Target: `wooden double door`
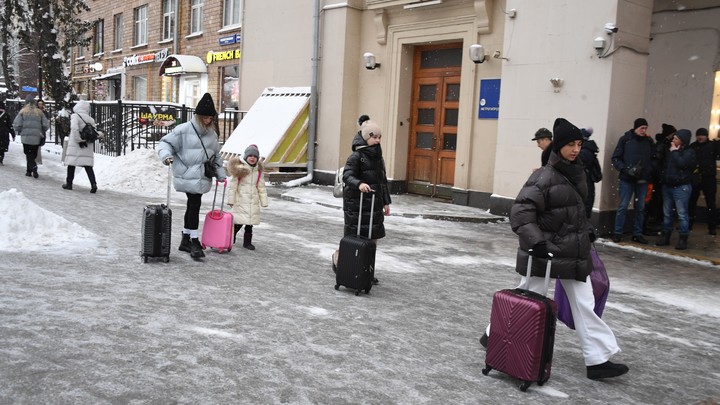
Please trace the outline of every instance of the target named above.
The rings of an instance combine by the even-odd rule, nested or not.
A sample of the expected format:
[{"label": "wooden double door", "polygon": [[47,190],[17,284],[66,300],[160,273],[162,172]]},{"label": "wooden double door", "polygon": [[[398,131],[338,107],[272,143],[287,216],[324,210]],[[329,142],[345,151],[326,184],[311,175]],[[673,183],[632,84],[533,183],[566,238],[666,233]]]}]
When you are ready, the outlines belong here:
[{"label": "wooden double door", "polygon": [[446,45],[417,47],[414,53],[414,69],[408,164],[408,192],[413,193],[452,199],[452,187],[454,183],[455,159],[456,154],[460,83],[460,67],[462,60],[462,44],[448,44]]}]

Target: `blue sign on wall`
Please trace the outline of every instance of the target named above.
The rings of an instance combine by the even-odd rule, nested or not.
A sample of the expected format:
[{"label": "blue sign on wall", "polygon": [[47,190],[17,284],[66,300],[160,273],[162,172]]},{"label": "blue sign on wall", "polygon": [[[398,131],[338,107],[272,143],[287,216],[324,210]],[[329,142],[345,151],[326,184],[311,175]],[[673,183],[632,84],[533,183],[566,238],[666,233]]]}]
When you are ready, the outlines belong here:
[{"label": "blue sign on wall", "polygon": [[22,86],[21,91],[28,92],[38,92],[37,87],[27,86]]},{"label": "blue sign on wall", "polygon": [[236,35],[229,35],[231,36],[220,37],[219,40],[219,45],[226,45],[235,44],[236,42]]},{"label": "blue sign on wall", "polygon": [[480,85],[480,94],[478,118],[483,119],[483,118],[490,119],[498,119],[499,107],[500,89],[501,79],[482,79]]}]

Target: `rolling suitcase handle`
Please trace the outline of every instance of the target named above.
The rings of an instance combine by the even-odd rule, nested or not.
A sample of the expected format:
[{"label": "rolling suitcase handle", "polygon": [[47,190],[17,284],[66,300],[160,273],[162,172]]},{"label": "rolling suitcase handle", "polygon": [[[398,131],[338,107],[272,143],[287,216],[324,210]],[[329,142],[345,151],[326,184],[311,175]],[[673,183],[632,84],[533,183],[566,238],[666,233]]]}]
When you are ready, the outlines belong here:
[{"label": "rolling suitcase handle", "polygon": [[[372,191],[370,214],[369,228],[368,237],[371,240],[373,218],[374,216],[375,193],[376,192]],[[364,193],[361,192],[360,195],[359,217],[358,219],[357,236],[360,236],[361,230],[362,211],[363,201],[364,200],[363,195]]]},{"label": "rolling suitcase handle", "polygon": [[[544,289],[543,296],[547,296],[548,291],[549,287],[551,268],[551,264],[553,256],[553,253],[548,253],[548,257],[545,274],[544,281]],[[528,252],[528,261],[526,277],[525,282],[523,289],[528,290],[531,274],[533,257],[532,253],[533,251],[531,248]]]},{"label": "rolling suitcase handle", "polygon": [[[227,181],[226,179],[222,181],[224,184],[223,192],[221,200],[220,209],[220,216],[217,218],[221,218],[224,212],[223,208],[224,206],[224,202],[225,194],[227,186]],[[216,179],[216,184],[213,201],[212,206],[211,213],[215,213],[215,207],[217,192],[219,185],[220,181]]]},{"label": "rolling suitcase handle", "polygon": [[167,191],[167,195],[166,206],[169,207],[170,205],[171,183],[172,185],[172,163],[171,161],[169,165],[168,163],[168,178]]}]

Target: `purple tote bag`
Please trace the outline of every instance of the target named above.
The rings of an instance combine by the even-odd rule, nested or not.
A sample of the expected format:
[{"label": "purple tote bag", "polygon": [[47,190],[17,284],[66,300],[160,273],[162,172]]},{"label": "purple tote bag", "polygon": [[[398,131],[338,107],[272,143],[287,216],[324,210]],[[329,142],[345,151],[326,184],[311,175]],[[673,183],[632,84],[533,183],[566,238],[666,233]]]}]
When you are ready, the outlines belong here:
[{"label": "purple tote bag", "polygon": [[[601,318],[609,293],[609,279],[604,264],[598,255],[594,247],[590,252],[593,268],[593,270],[590,275],[595,301],[594,312]],[[558,308],[558,319],[567,325],[570,329],[575,329],[571,308],[565,291],[559,279],[556,282],[554,298]]]}]

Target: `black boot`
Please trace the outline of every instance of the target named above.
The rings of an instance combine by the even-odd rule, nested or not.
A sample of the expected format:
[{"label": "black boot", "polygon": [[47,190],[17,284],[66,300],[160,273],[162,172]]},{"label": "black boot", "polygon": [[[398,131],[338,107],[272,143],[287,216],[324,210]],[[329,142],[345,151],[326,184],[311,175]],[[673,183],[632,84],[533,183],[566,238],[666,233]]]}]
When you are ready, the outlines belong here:
[{"label": "black boot", "polygon": [[233,244],[237,243],[236,242],[237,237],[237,233],[239,232],[242,227],[242,225],[240,224],[234,224],[234,229]]},{"label": "black boot", "polygon": [[182,233],[182,237],[181,242],[179,249],[180,251],[191,252],[191,242],[190,235],[185,233]]},{"label": "black boot", "polygon": [[72,183],[66,183],[62,185],[62,188],[66,190],[72,190]]},{"label": "black boot", "polygon": [[190,251],[190,255],[193,259],[197,259],[205,257],[203,250],[198,238],[192,238],[191,241]]},{"label": "black boot", "polygon": [[95,193],[97,192],[97,188],[96,183],[93,183],[91,186],[90,193]]},{"label": "black boot", "polygon": [[243,247],[249,250],[255,250],[255,246],[251,244],[252,240],[252,233],[246,231],[244,234],[244,238]]},{"label": "black boot", "polygon": [[31,172],[33,177],[37,179],[39,176],[38,171],[38,167],[36,166],[35,165]]},{"label": "black boot", "polygon": [[678,250],[684,250],[688,248],[688,234],[680,234],[678,243],[675,248]]},{"label": "black boot", "polygon": [[590,366],[586,366],[587,372],[587,378],[595,380],[597,379],[610,378],[620,376],[627,373],[629,369],[626,365],[622,364],[615,364],[609,361],[598,365]]},{"label": "black boot", "polygon": [[658,246],[668,246],[670,243],[671,232],[667,232],[663,231],[660,238],[656,243],[655,245]]}]

